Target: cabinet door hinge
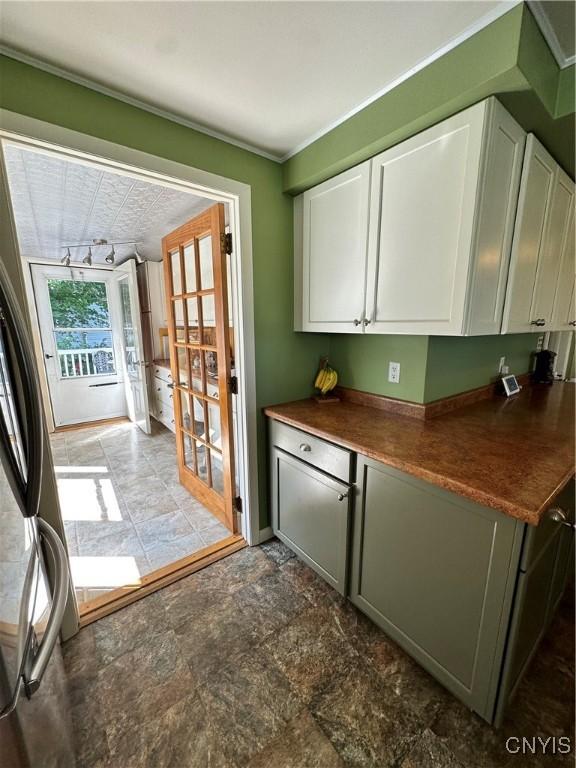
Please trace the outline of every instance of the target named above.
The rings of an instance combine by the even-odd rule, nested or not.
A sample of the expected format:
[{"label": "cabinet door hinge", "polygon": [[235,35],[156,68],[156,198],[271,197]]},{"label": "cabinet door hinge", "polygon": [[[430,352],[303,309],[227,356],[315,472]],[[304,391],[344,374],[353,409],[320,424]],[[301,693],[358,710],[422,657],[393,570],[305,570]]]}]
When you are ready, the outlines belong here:
[{"label": "cabinet door hinge", "polygon": [[228,255],[232,253],[233,242],[231,233],[221,233],[221,247],[224,252]]},{"label": "cabinet door hinge", "polygon": [[238,380],[236,376],[231,376],[229,380],[229,390],[231,394],[237,395],[238,393]]},{"label": "cabinet door hinge", "polygon": [[242,500],[240,496],[236,496],[234,499],[234,507],[236,511],[240,514],[244,513],[243,512],[242,505]]}]

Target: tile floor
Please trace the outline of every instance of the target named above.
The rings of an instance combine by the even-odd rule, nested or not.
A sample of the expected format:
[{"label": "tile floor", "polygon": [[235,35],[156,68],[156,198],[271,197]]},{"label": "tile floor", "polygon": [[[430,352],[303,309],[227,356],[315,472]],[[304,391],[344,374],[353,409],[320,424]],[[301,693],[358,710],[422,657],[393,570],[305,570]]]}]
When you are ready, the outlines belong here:
[{"label": "tile floor", "polygon": [[505,744],[507,736],[570,735],[574,744],[574,665],[573,592],[565,601],[524,680],[502,730],[496,732],[438,685],[363,615],[331,589],[275,539],[261,547],[245,549],[85,628],[64,646],[64,660],[74,715],[78,765],[83,768],[343,768],[347,766],[374,768],[538,768],[574,765],[574,755],[537,757],[507,754]]},{"label": "tile floor", "polygon": [[56,433],[50,438],[76,593],[81,604],[120,586],[137,583],[140,577],[229,536],[227,529],[178,482],[175,439],[171,432],[152,418],[152,433],[149,437],[129,421]]}]

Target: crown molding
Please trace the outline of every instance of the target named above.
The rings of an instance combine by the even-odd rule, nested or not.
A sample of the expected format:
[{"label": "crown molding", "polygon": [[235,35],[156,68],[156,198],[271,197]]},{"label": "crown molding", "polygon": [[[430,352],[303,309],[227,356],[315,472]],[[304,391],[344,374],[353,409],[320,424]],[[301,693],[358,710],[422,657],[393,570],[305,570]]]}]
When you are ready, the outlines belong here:
[{"label": "crown molding", "polygon": [[555,31],[544,9],[542,0],[527,0],[527,4],[535,19],[556,61],[562,70],[572,65],[576,62],[576,54],[568,57],[562,49]]},{"label": "crown molding", "polygon": [[108,87],[90,79],[77,75],[59,67],[0,43],[0,54],[36,68],[46,72],[125,103],[129,105],[214,138],[278,163],[281,162],[281,157],[263,150],[255,146],[237,139],[226,134],[206,127],[200,124]]}]

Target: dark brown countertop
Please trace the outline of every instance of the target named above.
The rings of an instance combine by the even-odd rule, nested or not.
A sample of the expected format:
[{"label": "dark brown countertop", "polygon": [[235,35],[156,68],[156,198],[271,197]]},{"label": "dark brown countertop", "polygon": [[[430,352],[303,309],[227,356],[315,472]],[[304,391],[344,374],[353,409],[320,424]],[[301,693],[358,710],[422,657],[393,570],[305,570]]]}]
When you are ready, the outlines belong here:
[{"label": "dark brown countertop", "polygon": [[429,420],[423,420],[392,414],[370,407],[346,402],[322,404],[310,399],[265,408],[267,415],[365,455],[533,525],[537,525],[550,502],[574,474],[574,399],[576,391],[574,384],[557,382],[550,386],[526,386],[520,394],[509,399],[495,396]]}]

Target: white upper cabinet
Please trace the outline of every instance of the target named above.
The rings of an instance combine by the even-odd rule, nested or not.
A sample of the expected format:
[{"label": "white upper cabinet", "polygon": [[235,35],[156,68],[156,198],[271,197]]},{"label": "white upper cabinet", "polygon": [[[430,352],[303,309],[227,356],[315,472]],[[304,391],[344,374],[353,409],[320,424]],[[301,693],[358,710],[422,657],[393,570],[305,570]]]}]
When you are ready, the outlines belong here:
[{"label": "white upper cabinet", "polygon": [[368,161],[306,192],[295,201],[295,253],[296,257],[295,308],[295,330],[349,332],[356,330],[361,331],[364,317],[369,201],[370,162]]},{"label": "white upper cabinet", "polygon": [[502,333],[518,333],[534,331],[540,328],[547,330],[567,330],[569,306],[574,280],[574,235],[573,230],[574,184],[534,136],[528,136],[519,198],[502,329]]},{"label": "white upper cabinet", "polygon": [[561,262],[556,289],[552,320],[552,330],[557,331],[573,330],[576,325],[575,296],[576,282],[575,245],[575,215],[573,199],[567,222],[566,235],[562,252]]},{"label": "white upper cabinet", "polygon": [[494,97],[490,98],[386,151],[362,165],[305,193],[296,203],[296,233],[301,232],[302,258],[296,261],[296,294],[302,297],[301,305],[296,301],[296,329],[304,330],[377,333],[455,335],[500,333],[512,234],[526,134]]}]

